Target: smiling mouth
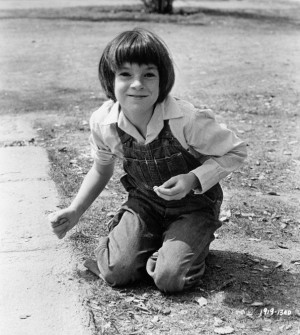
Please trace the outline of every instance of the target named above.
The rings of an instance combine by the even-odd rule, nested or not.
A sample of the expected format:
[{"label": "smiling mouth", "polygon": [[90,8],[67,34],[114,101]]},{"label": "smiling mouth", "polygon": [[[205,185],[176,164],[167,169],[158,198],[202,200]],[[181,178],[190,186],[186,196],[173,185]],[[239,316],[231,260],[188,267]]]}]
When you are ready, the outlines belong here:
[{"label": "smiling mouth", "polygon": [[148,97],[145,95],[127,95],[130,97],[139,99]]}]

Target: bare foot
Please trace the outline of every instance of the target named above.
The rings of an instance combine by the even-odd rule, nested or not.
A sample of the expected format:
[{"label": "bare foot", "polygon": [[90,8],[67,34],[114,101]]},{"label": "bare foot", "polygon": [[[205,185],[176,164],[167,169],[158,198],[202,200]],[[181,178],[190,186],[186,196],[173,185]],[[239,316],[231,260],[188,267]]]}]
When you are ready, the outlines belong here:
[{"label": "bare foot", "polygon": [[91,259],[87,259],[84,263],[83,265],[89,270],[93,273],[99,277],[101,277],[100,272],[97,265],[97,262]]}]

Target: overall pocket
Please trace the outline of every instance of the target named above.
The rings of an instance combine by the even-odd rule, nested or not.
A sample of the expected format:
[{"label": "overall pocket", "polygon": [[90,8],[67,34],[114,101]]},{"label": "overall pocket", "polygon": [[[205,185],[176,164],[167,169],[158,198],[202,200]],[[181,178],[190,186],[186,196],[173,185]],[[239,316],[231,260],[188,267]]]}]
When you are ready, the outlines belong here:
[{"label": "overall pocket", "polygon": [[[124,169],[125,171],[135,183],[137,187],[142,187],[147,189],[151,189],[156,185],[152,179],[149,172],[148,162],[145,160],[141,160],[130,158],[125,158],[124,161]],[[159,182],[159,180],[157,181],[155,182]]]}]

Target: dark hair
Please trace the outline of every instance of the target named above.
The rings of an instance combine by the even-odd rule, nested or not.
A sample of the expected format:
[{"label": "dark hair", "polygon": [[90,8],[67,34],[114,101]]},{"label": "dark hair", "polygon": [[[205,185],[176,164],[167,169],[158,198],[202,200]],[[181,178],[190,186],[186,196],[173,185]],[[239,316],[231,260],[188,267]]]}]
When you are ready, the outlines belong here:
[{"label": "dark hair", "polygon": [[140,65],[145,64],[152,64],[157,66],[159,74],[159,94],[157,102],[162,102],[170,92],[174,84],[175,78],[173,63],[167,47],[161,39],[153,33],[147,30],[139,28],[136,28],[132,30],[123,32],[116,37],[108,44],[104,50],[99,63],[99,77],[101,85],[107,96],[114,101],[116,101],[114,90],[115,73],[125,62],[132,63],[136,63]]}]

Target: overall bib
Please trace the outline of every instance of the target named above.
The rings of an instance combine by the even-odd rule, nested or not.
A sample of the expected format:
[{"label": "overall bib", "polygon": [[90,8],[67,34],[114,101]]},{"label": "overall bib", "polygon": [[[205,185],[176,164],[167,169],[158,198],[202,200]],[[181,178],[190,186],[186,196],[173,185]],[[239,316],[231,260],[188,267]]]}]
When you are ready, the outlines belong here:
[{"label": "overall bib", "polygon": [[205,260],[209,251],[209,246],[214,237],[213,233],[221,226],[218,218],[223,195],[220,185],[216,185],[204,194],[192,191],[182,199],[169,201],[160,198],[153,190],[153,186],[159,186],[172,177],[181,174],[185,174],[201,165],[197,159],[185,149],[173,135],[166,120],[163,129],[155,140],[148,144],[138,143],[133,137],[126,133],[117,126],[117,130],[123,147],[124,157],[124,170],[126,174],[120,179],[128,194],[128,199],[111,222],[109,235],[100,239],[100,243],[95,252],[99,269],[103,279],[113,286],[127,284],[141,278],[145,271],[151,276],[159,289],[166,292],[175,292],[197,284],[205,269]]}]

